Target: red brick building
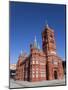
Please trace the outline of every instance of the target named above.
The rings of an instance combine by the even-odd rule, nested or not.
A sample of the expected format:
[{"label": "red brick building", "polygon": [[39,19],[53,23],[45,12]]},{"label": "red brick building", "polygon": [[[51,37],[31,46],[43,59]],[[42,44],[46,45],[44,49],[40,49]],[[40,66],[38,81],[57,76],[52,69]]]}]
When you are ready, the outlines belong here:
[{"label": "red brick building", "polygon": [[57,57],[56,50],[56,46],[54,34],[54,30],[53,30],[47,25],[46,25],[43,32],[42,33],[42,51],[37,44],[36,37],[35,38],[34,43],[30,45],[30,53],[28,57],[26,53],[21,54],[23,53],[21,53],[18,59],[16,71],[16,74],[15,79],[18,80],[31,81],[31,82],[35,81],[33,82],[38,81],[47,80],[62,79],[63,79],[64,74],[63,71],[62,61],[60,57],[58,55]]}]

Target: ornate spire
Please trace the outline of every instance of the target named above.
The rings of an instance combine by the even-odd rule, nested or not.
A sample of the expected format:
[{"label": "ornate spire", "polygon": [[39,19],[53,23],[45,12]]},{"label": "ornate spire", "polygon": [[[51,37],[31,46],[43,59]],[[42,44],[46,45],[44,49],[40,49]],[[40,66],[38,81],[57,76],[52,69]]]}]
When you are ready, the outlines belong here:
[{"label": "ornate spire", "polygon": [[46,26],[47,29],[49,27],[47,23]]},{"label": "ornate spire", "polygon": [[49,28],[47,21],[46,22],[46,26],[45,24],[46,28]]},{"label": "ornate spire", "polygon": [[40,46],[38,42],[38,49],[40,49]]},{"label": "ornate spire", "polygon": [[22,55],[22,49],[20,52],[20,55]]},{"label": "ornate spire", "polygon": [[36,48],[37,48],[37,44],[36,35],[35,37],[33,46]]},{"label": "ornate spire", "polygon": [[34,41],[35,42],[37,43],[36,37],[36,35]]}]

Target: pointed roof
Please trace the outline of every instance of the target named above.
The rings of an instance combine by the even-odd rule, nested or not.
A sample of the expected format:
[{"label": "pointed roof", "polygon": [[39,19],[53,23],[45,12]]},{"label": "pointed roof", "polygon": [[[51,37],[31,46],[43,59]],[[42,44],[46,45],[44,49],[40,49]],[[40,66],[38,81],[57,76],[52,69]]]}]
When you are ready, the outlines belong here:
[{"label": "pointed roof", "polygon": [[44,34],[44,32],[49,31],[54,32],[53,28],[52,28],[48,25],[47,20],[43,29],[42,34]]},{"label": "pointed roof", "polygon": [[35,42],[37,42],[36,37],[35,35],[34,43]]},{"label": "pointed roof", "polygon": [[35,35],[33,46],[35,48],[37,48],[37,42],[36,37]]},{"label": "pointed roof", "polygon": [[49,28],[48,24],[46,24],[46,28]]},{"label": "pointed roof", "polygon": [[45,26],[47,28],[49,28],[49,26],[47,22],[47,20]]},{"label": "pointed roof", "polygon": [[22,55],[22,49],[20,52],[20,55]]},{"label": "pointed roof", "polygon": [[38,49],[40,49],[40,46],[38,42]]}]

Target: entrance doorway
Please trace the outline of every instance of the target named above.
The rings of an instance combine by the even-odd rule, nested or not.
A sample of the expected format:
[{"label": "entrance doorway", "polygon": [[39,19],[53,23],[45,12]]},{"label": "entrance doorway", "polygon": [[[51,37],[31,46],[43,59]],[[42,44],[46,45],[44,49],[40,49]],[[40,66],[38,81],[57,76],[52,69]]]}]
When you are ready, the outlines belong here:
[{"label": "entrance doorway", "polygon": [[54,79],[58,79],[57,72],[58,71],[54,71]]}]

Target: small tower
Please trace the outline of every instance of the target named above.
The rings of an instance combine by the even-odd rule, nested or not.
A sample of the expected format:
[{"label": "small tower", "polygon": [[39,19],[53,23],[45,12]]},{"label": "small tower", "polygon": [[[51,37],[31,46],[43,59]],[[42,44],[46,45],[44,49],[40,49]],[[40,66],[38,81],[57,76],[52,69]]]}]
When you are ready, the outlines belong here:
[{"label": "small tower", "polygon": [[36,48],[37,48],[37,44],[36,35],[34,40],[33,47]]},{"label": "small tower", "polygon": [[35,35],[34,42],[30,44],[30,51],[36,51],[34,50],[38,49],[36,37]]},{"label": "small tower", "polygon": [[[38,43],[37,44],[36,35],[33,43],[33,44],[30,45],[31,50],[30,55],[30,69],[31,67],[30,72],[30,81],[34,82],[39,81],[46,80],[46,66],[45,68],[46,64],[45,60],[46,62],[45,54],[41,51]],[[42,62],[42,63],[41,64],[41,62]],[[44,71],[44,72],[43,73],[43,71]]]}]

